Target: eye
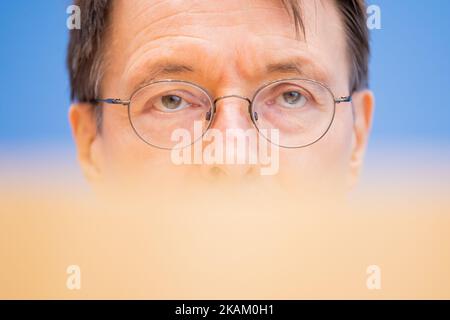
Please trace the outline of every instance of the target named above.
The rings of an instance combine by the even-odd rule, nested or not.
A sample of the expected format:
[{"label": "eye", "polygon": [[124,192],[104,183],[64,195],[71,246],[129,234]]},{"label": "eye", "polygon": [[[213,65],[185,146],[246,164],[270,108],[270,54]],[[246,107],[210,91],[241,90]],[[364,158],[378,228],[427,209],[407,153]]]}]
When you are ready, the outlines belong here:
[{"label": "eye", "polygon": [[296,91],[287,91],[278,96],[276,100],[277,104],[281,106],[286,108],[295,109],[303,107],[306,103],[307,102],[307,98],[300,92]]},{"label": "eye", "polygon": [[165,95],[156,99],[155,104],[154,102],[154,107],[160,111],[165,112],[173,112],[181,110],[187,107],[189,107],[190,104],[187,102],[181,97],[177,95]]}]

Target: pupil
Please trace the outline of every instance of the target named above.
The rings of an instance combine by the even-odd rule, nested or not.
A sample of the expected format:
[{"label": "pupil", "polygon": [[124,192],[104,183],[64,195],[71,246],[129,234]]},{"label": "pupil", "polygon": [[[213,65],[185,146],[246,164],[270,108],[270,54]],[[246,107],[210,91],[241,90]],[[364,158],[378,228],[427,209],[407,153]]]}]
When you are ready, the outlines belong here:
[{"label": "pupil", "polygon": [[292,91],[291,92],[287,92],[283,93],[283,97],[286,102],[290,104],[294,104],[300,100],[301,96],[302,95],[298,92]]},{"label": "pupil", "polygon": [[165,107],[169,109],[175,109],[180,106],[182,99],[181,97],[173,95],[162,96],[162,102]]}]

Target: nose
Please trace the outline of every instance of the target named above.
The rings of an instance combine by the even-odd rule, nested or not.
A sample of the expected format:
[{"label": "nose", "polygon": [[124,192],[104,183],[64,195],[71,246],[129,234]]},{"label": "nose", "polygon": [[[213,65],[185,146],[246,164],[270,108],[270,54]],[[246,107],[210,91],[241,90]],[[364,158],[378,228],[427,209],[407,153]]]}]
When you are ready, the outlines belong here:
[{"label": "nose", "polygon": [[251,101],[247,98],[236,95],[230,95],[217,98],[214,102],[216,110],[211,127],[205,136],[206,143],[205,148],[210,147],[212,143],[216,151],[215,157],[216,163],[204,164],[201,169],[203,177],[214,180],[223,179],[237,180],[257,175],[259,173],[258,164],[258,133],[251,120],[249,112]]}]

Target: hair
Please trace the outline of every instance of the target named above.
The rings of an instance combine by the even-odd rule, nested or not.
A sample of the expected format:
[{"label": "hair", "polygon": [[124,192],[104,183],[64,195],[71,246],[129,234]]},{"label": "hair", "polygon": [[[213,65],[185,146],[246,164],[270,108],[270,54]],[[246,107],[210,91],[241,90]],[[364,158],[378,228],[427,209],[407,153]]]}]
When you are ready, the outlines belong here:
[{"label": "hair", "polygon": [[[113,0],[74,0],[74,4],[81,8],[81,29],[74,29],[70,31],[70,38],[68,47],[67,64],[69,73],[71,89],[71,99],[82,102],[90,102],[99,97],[102,78],[105,71],[102,63],[104,59],[104,44],[106,37],[108,22]],[[366,24],[365,0],[334,0],[340,14],[346,35],[347,45],[347,53],[350,65],[350,75],[349,84],[352,92],[366,88],[368,84],[368,63],[370,51],[369,42],[369,35]],[[298,0],[280,0],[293,19],[297,36],[301,31],[305,36],[305,30],[302,17],[302,12]]]}]

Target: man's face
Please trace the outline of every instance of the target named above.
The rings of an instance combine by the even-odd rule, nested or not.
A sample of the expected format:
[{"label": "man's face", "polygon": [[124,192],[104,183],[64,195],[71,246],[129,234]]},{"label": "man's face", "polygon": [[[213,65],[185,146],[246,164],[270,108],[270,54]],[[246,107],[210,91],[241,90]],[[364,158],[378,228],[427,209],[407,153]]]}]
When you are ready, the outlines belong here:
[{"label": "man's face", "polygon": [[[105,47],[105,73],[102,84],[102,98],[119,98],[127,100],[136,88],[150,80],[177,79],[191,82],[206,89],[214,97],[237,95],[251,99],[258,88],[273,80],[289,78],[305,78],[320,81],[330,88],[335,97],[348,96],[350,72],[346,35],[337,9],[333,1],[305,1],[301,3],[306,37],[296,37],[293,21],[280,0],[245,1],[241,0],[215,1],[162,1],[140,0],[129,1],[117,0],[113,4]],[[186,164],[174,164],[172,152],[151,147],[138,138],[130,123],[126,107],[119,105],[104,105],[101,132],[95,132],[84,148],[89,155],[80,157],[90,177],[94,180],[109,184],[124,182],[144,184],[173,184],[179,182],[218,182],[272,184],[288,189],[296,188],[303,189],[312,183],[344,191],[357,177],[370,125],[372,101],[370,93],[365,91],[353,94],[353,103],[337,104],[332,125],[323,138],[310,146],[294,149],[283,148],[271,149],[279,157],[272,157],[274,171],[269,175],[261,175],[262,163]],[[224,145],[226,145],[226,129],[254,129],[248,110],[248,101],[233,97],[217,101],[216,114],[211,128],[224,133]],[[78,111],[72,111],[72,123],[76,137],[78,125],[89,120]],[[225,147],[225,153],[238,157],[242,149]],[[77,138],[78,145],[85,143],[82,138]],[[93,124],[84,126],[93,129]]]}]

